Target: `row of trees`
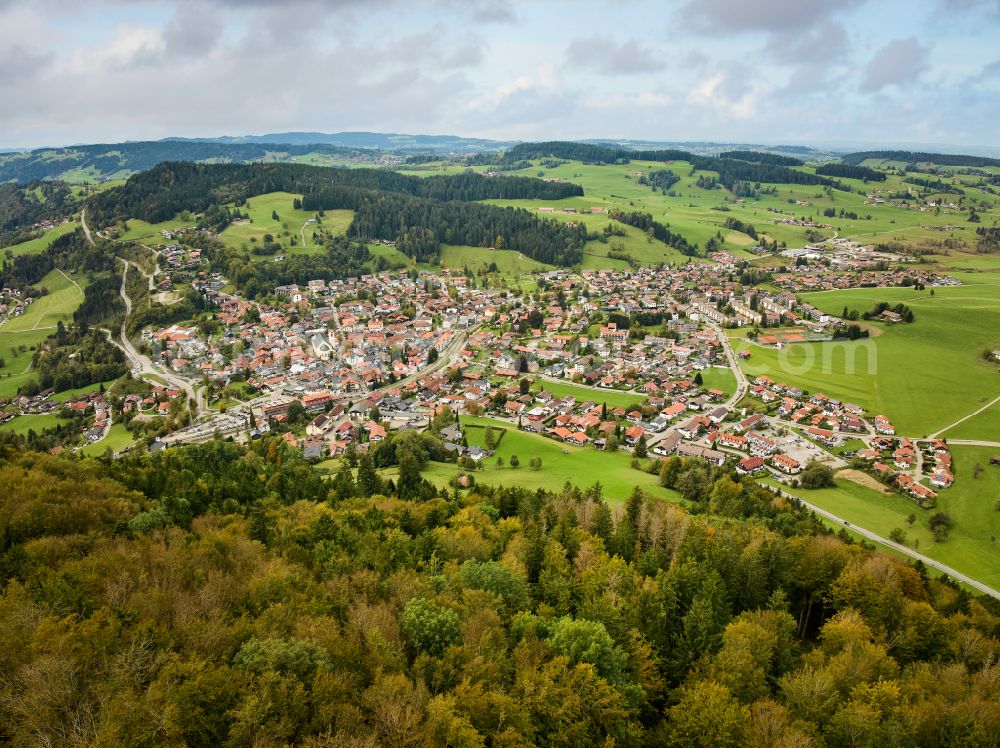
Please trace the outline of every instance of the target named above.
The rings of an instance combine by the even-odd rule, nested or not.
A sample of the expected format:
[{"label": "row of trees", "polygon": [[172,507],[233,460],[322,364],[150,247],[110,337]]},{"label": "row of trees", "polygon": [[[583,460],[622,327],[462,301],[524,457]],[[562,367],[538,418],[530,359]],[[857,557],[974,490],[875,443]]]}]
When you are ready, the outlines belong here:
[{"label": "row of trees", "polygon": [[872,181],[881,182],[886,180],[887,176],[885,172],[876,170],[863,166],[831,162],[816,167],[815,171],[817,174],[841,178],[848,178],[857,179],[865,181]]}]

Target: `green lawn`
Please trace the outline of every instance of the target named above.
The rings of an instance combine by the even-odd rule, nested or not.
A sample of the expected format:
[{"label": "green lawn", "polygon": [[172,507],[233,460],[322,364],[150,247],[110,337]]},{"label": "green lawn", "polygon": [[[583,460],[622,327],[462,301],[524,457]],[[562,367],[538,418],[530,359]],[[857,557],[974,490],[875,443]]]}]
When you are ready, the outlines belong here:
[{"label": "green lawn", "polygon": [[761,374],[868,408],[873,413],[885,413],[894,423],[898,433],[920,437],[943,428],[974,411],[1000,394],[1000,376],[994,366],[983,363],[980,357],[983,349],[1000,347],[1000,280],[984,274],[986,282],[958,287],[935,289],[935,294],[907,289],[862,289],[804,294],[805,299],[826,311],[840,315],[845,307],[862,311],[870,309],[877,301],[904,302],[914,311],[915,323],[892,326],[876,325],[883,333],[868,340],[794,345],[778,351],[741,341],[735,341],[736,351],[751,350],[752,358],[741,365],[751,378]]},{"label": "green lawn", "polygon": [[49,414],[30,414],[20,415],[4,424],[0,425],[0,430],[26,436],[29,430],[39,434],[44,430],[53,428],[61,423],[65,423],[56,413]]},{"label": "green lawn", "polygon": [[530,258],[517,251],[511,250],[493,250],[488,248],[465,246],[442,245],[440,264],[442,268],[462,269],[467,267],[475,271],[487,269],[491,264],[495,264],[499,273],[517,275],[550,270],[554,267]]},{"label": "green lawn", "polygon": [[[504,467],[497,470],[495,458],[487,458],[485,470],[475,471],[475,480],[485,484],[518,486],[531,489],[541,488],[560,492],[567,481],[582,488],[599,481],[609,502],[617,504],[625,500],[637,484],[651,495],[676,501],[677,494],[659,486],[657,477],[630,467],[631,455],[623,452],[609,453],[598,451],[591,447],[576,447],[562,444],[542,436],[517,431],[515,425],[491,419],[462,416],[462,424],[492,425],[496,429],[507,429],[496,452],[504,459]],[[455,465],[431,462],[423,473],[426,478],[440,485],[446,484],[459,471]],[[467,429],[469,445],[483,445],[484,429]],[[531,457],[541,457],[543,466],[537,472],[528,467]],[[519,468],[509,468],[510,456],[517,454],[521,464]],[[384,472],[389,478],[395,474],[393,469]]]},{"label": "green lawn", "polygon": [[105,391],[109,390],[116,381],[112,379],[101,383],[97,383],[78,388],[67,390],[54,394],[51,399],[57,402],[65,402],[78,396],[98,391],[102,383],[105,387]]},{"label": "green lawn", "polygon": [[701,372],[703,387],[707,389],[717,389],[722,391],[729,395],[733,394],[736,390],[736,378],[731,369],[727,367],[709,367]]},{"label": "green lawn", "polygon": [[609,390],[599,390],[577,385],[570,382],[556,382],[540,379],[535,381],[531,391],[535,392],[545,390],[560,398],[570,396],[576,398],[577,402],[584,402],[591,400],[599,404],[607,404],[609,408],[621,407],[628,408],[645,400],[645,396],[638,393]]},{"label": "green lawn", "polygon": [[124,424],[117,423],[112,425],[106,438],[98,442],[87,445],[80,450],[83,455],[92,457],[103,455],[108,448],[117,453],[134,442],[133,437]]}]

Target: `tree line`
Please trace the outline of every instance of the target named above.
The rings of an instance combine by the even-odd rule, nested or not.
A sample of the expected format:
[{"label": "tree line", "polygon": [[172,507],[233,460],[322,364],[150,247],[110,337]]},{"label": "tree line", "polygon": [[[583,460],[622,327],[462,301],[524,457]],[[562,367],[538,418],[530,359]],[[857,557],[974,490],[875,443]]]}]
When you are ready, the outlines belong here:
[{"label": "tree line", "polygon": [[947,166],[965,166],[969,167],[984,166],[1000,166],[1000,159],[969,155],[957,154],[948,154],[891,150],[879,150],[844,154],[840,159],[846,164],[858,165],[869,159],[874,159],[906,162],[907,164],[930,163]]},{"label": "tree line", "polygon": [[72,212],[77,204],[77,200],[68,185],[60,182],[36,181],[23,185],[8,183],[0,176],[0,248],[32,239],[41,234],[32,231],[31,226],[46,220],[56,220]]},{"label": "tree line", "polygon": [[[452,176],[414,177],[383,170],[361,169],[330,169],[287,164],[217,165],[170,163],[131,178],[124,186],[96,195],[90,207],[97,221],[112,222],[132,216],[153,222],[164,220],[183,210],[205,211],[229,201],[239,206],[249,197],[276,191],[302,193],[301,206],[303,210],[350,209],[356,213],[347,233],[360,240],[382,239],[396,241],[402,252],[421,261],[437,258],[440,243],[493,247],[501,236],[505,246],[542,262],[566,266],[579,263],[586,234],[582,226],[575,227],[541,218],[525,210],[484,205],[475,201],[490,199],[559,199],[583,194],[580,185],[549,182],[525,177],[487,177],[470,172]],[[226,215],[215,212],[215,217],[224,220]]]},{"label": "tree line", "polygon": [[816,167],[815,172],[820,175],[824,175],[833,177],[859,179],[859,180],[881,182],[886,180],[887,176],[884,172],[858,165],[854,165],[843,163],[827,163]]},{"label": "tree line", "polygon": [[771,153],[759,151],[737,150],[733,150],[720,153],[719,157],[753,162],[766,163],[782,166],[792,167],[795,166],[803,166],[804,162],[797,158]]}]

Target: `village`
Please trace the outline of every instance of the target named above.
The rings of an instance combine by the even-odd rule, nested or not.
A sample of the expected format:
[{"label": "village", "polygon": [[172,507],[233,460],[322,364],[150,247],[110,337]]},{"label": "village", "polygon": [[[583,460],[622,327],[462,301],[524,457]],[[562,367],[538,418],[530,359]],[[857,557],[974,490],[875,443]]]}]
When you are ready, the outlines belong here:
[{"label": "village", "polygon": [[[402,429],[424,430],[441,411],[485,417],[574,446],[632,452],[641,457],[693,456],[719,464],[732,461],[740,473],[766,475],[791,485],[814,460],[840,468],[850,464],[926,506],[933,506],[937,489],[951,485],[950,455],[944,442],[921,443],[895,435],[888,417],[760,376],[750,384],[738,369],[724,329],[768,327],[776,334],[757,337],[761,346],[827,340],[844,321],[803,302],[790,290],[767,291],[739,284],[735,259],[721,252],[714,262],[624,271],[553,271],[537,274],[534,292],[479,286],[475,279],[454,271],[411,271],[276,287],[268,305],[224,292],[225,278],[200,272],[192,284],[212,303],[219,331],[207,336],[194,324],[142,330],[141,344],[155,362],[190,382],[202,381],[218,402],[239,383],[244,398],[151,444],[150,449],[222,435],[246,440],[274,430],[290,445],[316,461],[364,450]],[[447,453],[481,464],[489,450],[462,445],[461,425],[443,436]],[[131,403],[131,407],[169,409],[170,396]],[[703,383],[722,371],[735,385],[724,389]],[[952,279],[920,272],[919,282],[944,286]],[[608,407],[607,398],[627,393],[632,405]],[[905,279],[894,273],[873,273],[884,284]],[[868,282],[866,274],[836,275],[852,283]],[[755,413],[745,397],[765,407]]]}]

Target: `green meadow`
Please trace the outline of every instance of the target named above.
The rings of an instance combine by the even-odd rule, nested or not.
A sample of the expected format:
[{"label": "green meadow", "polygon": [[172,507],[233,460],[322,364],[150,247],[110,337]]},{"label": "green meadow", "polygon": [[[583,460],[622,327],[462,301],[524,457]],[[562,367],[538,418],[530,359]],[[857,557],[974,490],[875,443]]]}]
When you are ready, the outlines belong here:
[{"label": "green meadow", "polygon": [[[724,228],[728,217],[752,224],[759,234],[792,247],[801,246],[816,238],[830,238],[835,234],[873,243],[884,242],[924,246],[949,239],[975,245],[974,225],[967,223],[964,212],[944,207],[939,210],[920,211],[887,205],[865,205],[867,192],[898,192],[908,187],[900,176],[890,175],[885,182],[866,184],[860,180],[840,179],[849,191],[835,190],[813,185],[764,185],[759,197],[739,199],[723,189],[704,189],[697,186],[697,177],[714,175],[712,171],[691,172],[691,164],[681,161],[666,163],[634,161],[624,165],[590,165],[572,161],[548,169],[536,161],[528,168],[509,173],[522,176],[542,176],[583,185],[586,196],[559,201],[492,201],[536,211],[543,204],[560,210],[567,207],[589,211],[590,206],[647,212],[701,246],[720,231],[724,248],[737,256],[750,257],[744,249],[756,243],[750,236]],[[646,238],[640,234],[619,239],[625,250],[644,263],[678,260],[675,251],[657,242],[643,248]],[[667,195],[637,181],[641,175],[667,167],[680,178]],[[622,267],[619,263],[606,257],[606,250],[592,245],[583,267]],[[600,228],[609,221],[606,216],[555,213],[550,215],[558,220],[581,220],[590,228]],[[833,228],[810,231],[806,228],[779,222],[785,219],[810,219]],[[823,216],[824,209],[835,209],[835,217]],[[840,217],[840,211],[857,214],[857,218]],[[811,167],[797,167],[799,171],[814,172]],[[975,195],[995,203],[991,195]],[[953,225],[957,227],[943,232],[938,228]]]},{"label": "green meadow", "polygon": [[[993,507],[1000,498],[1000,467],[989,466],[989,456],[996,451],[988,448],[953,447],[956,475],[954,487],[940,491],[937,509],[925,510],[908,498],[899,494],[884,495],[853,482],[838,477],[835,488],[813,490],[782,488],[855,524],[887,537],[897,527],[906,533],[906,545],[994,587],[1000,586],[1000,556],[997,551],[996,537],[1000,535],[1000,513]],[[953,525],[947,540],[941,543],[936,543],[928,525],[929,517],[937,511],[946,512],[952,519]],[[981,467],[978,478],[972,478],[977,464]],[[907,520],[912,514],[917,518],[911,526]],[[776,485],[771,479],[764,479],[764,483]]]},{"label": "green meadow", "polygon": [[107,435],[103,440],[84,446],[80,451],[83,455],[93,457],[103,455],[109,448],[114,454],[133,444],[135,440],[124,424],[117,423],[112,425]]},{"label": "green meadow", "polygon": [[840,315],[845,307],[864,312],[880,301],[905,303],[914,311],[915,323],[892,326],[874,322],[872,326],[879,334],[866,340],[792,345],[780,350],[764,348],[744,340],[734,340],[736,351],[750,350],[752,358],[741,365],[750,378],[761,374],[865,407],[873,414],[886,414],[894,423],[898,433],[921,437],[941,430],[1000,395],[1000,373],[981,359],[983,349],[1000,347],[1000,278],[983,275],[989,282],[923,291],[904,288],[886,289],[861,289],[803,294],[804,298],[825,311]]},{"label": "green meadow", "polygon": [[[596,482],[601,483],[605,497],[613,504],[621,504],[637,485],[652,496],[673,500],[678,498],[676,493],[658,485],[658,477],[630,467],[632,456],[623,452],[609,453],[596,450],[591,446],[577,447],[563,444],[542,436],[519,431],[512,424],[491,419],[462,416],[462,423],[467,426],[493,426],[499,440],[501,428],[506,430],[496,450],[498,456],[503,458],[504,466],[497,469],[495,457],[485,459],[485,469],[475,471],[474,476],[477,482],[485,484],[516,486],[534,490],[539,488],[560,491],[567,482],[585,489]],[[462,471],[454,464],[430,462],[423,472],[424,477],[439,485],[444,485]],[[467,438],[470,445],[484,446],[485,432],[484,428],[466,428]],[[542,463],[540,470],[530,469],[529,464],[531,457],[541,457]],[[512,455],[517,455],[521,466],[512,469],[509,464]],[[393,468],[383,472],[386,477],[394,477],[397,471]]]},{"label": "green meadow", "polygon": [[[317,226],[305,224],[317,214],[293,208],[293,202],[298,196],[283,192],[274,192],[250,198],[240,210],[250,216],[249,223],[232,223],[220,235],[220,240],[228,246],[241,249],[251,249],[254,243],[263,244],[264,236],[269,234],[284,246],[283,255],[313,253],[321,247],[313,241],[312,235]],[[344,234],[353,219],[353,212],[348,210],[327,210],[322,218],[323,226],[336,234]],[[293,236],[296,240],[297,246],[289,246]],[[261,260],[272,259],[260,255]]]},{"label": "green meadow", "polygon": [[83,299],[83,289],[87,282],[84,277],[72,278],[58,270],[52,270],[36,286],[48,289],[48,294],[35,300],[21,316],[12,318],[0,325],[0,354],[4,364],[0,369],[0,397],[9,397],[15,394],[20,386],[35,377],[30,371],[31,361],[36,347],[51,334],[60,320],[68,322]]},{"label": "green meadow", "polygon": [[736,380],[732,370],[727,367],[711,367],[700,372],[702,377],[703,387],[707,389],[718,389],[729,395],[733,394],[736,390]]},{"label": "green meadow", "polygon": [[533,384],[532,391],[537,392],[543,390],[550,392],[555,396],[561,398],[572,396],[580,403],[590,401],[600,404],[606,403],[609,408],[628,408],[645,400],[645,396],[639,393],[599,389],[594,389],[569,382],[557,382],[539,379]]},{"label": "green meadow", "polygon": [[56,239],[75,230],[78,225],[75,221],[71,220],[45,232],[37,238],[17,244],[11,245],[0,250],[0,267],[6,264],[8,251],[12,256],[39,254],[46,250]]},{"label": "green meadow", "polygon": [[27,435],[31,430],[36,433],[40,433],[46,429],[51,429],[62,423],[66,422],[53,412],[52,414],[30,414],[20,415],[4,424],[0,425],[0,431],[8,432],[20,435]]},{"label": "green meadow", "polygon": [[474,271],[486,270],[494,263],[499,273],[510,275],[520,275],[554,269],[553,266],[535,260],[513,250],[495,250],[481,247],[446,245],[442,245],[440,264],[442,268],[461,269],[468,268]]}]

